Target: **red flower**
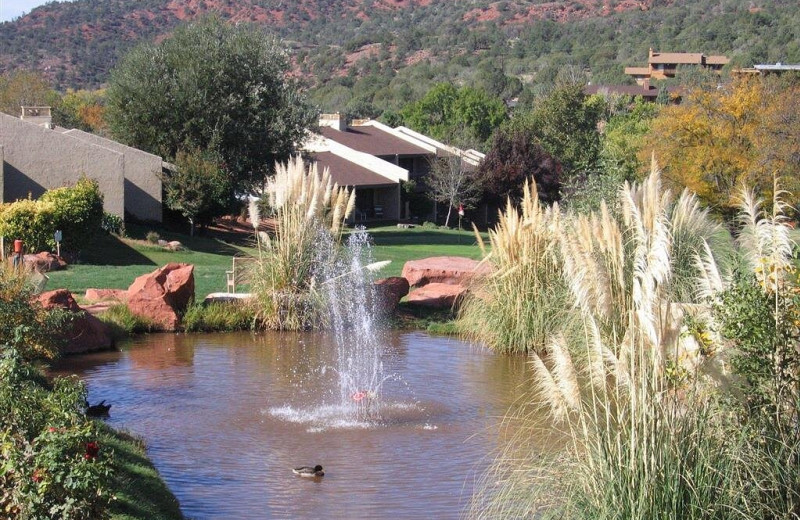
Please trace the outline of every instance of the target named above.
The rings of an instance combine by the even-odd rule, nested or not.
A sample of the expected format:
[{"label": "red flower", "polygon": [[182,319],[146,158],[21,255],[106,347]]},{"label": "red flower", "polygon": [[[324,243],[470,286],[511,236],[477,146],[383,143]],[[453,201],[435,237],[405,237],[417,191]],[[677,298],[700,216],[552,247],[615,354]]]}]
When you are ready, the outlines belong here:
[{"label": "red flower", "polygon": [[86,452],[84,458],[88,460],[91,459],[95,459],[99,453],[99,444],[93,441],[86,444]]},{"label": "red flower", "polygon": [[41,473],[39,469],[36,469],[33,474],[32,476],[32,480],[37,483],[41,482],[44,478],[44,476],[42,472]]},{"label": "red flower", "polygon": [[52,433],[56,432],[56,428],[54,427],[49,427],[48,430],[48,432]]},{"label": "red flower", "polygon": [[359,402],[365,398],[366,396],[367,398],[367,392],[363,391],[356,391],[351,397],[355,402]]}]

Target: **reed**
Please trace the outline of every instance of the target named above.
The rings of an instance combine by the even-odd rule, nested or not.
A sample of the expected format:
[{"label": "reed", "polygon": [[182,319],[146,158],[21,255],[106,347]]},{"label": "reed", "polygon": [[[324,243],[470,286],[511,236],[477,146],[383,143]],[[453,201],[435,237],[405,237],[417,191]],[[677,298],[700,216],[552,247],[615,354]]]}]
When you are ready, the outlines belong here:
[{"label": "reed", "polygon": [[[577,335],[572,325],[560,324],[542,332],[547,338],[546,347],[531,355],[533,404],[544,407],[563,437],[564,449],[551,454],[551,463],[542,463],[542,453],[525,453],[530,431],[539,427],[528,412],[513,420],[517,433],[511,440],[512,449],[498,457],[492,478],[501,473],[503,485],[488,484],[476,502],[475,516],[490,518],[533,516],[565,518],[728,518],[724,506],[732,502],[729,470],[734,465],[716,425],[719,411],[704,398],[705,387],[694,380],[683,386],[675,380],[673,367],[687,363],[695,369],[705,361],[700,354],[691,355],[683,348],[680,332],[683,309],[675,301],[694,287],[701,268],[694,260],[718,231],[688,192],[675,201],[663,187],[656,164],[642,184],[624,185],[618,193],[619,214],[613,214],[603,202],[599,211],[585,215],[563,215],[555,232],[553,257],[561,261],[560,282],[568,288],[569,302],[579,326]],[[520,496],[525,494],[523,516],[519,510]],[[503,471],[510,466],[519,470]]]},{"label": "reed", "polygon": [[323,299],[315,276],[321,263],[334,253],[334,246],[340,238],[344,224],[353,211],[355,204],[355,192],[339,186],[332,182],[328,169],[320,174],[315,163],[307,166],[300,157],[293,157],[287,164],[277,164],[275,177],[267,184],[266,193],[275,212],[275,232],[273,236],[256,231],[258,252],[258,260],[252,276],[252,285],[256,300],[255,320],[258,325],[271,330],[302,330],[318,327],[324,324]]}]

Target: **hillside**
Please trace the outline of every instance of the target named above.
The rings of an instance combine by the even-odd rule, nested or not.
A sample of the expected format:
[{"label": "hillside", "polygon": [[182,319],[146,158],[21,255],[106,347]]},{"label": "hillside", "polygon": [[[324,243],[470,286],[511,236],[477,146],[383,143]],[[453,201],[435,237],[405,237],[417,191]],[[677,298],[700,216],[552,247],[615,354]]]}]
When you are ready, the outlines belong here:
[{"label": "hillside", "polygon": [[625,81],[621,66],[643,63],[649,47],[665,50],[728,54],[737,63],[776,61],[800,62],[800,13],[794,0],[533,0],[239,0],[79,0],[45,5],[16,20],[0,24],[0,72],[21,67],[42,71],[59,88],[101,86],[119,57],[139,42],[163,40],[179,23],[212,13],[234,22],[253,22],[280,36],[291,49],[297,72],[315,88],[315,99],[323,108],[349,106],[360,113],[374,111],[374,106],[392,107],[416,97],[434,81],[476,82],[499,95],[516,95],[523,84],[550,81],[566,63],[591,73],[593,81]]}]

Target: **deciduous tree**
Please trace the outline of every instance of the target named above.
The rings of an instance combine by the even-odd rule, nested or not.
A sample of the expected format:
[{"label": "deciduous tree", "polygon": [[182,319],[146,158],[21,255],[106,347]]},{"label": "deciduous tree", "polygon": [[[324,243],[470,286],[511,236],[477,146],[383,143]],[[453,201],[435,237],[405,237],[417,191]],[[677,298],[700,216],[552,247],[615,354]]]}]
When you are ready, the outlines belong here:
[{"label": "deciduous tree", "polygon": [[158,44],[146,44],[127,55],[113,72],[108,91],[108,121],[113,135],[128,144],[171,159],[185,146],[212,151],[221,157],[232,176],[231,190],[243,192],[262,182],[277,160],[287,160],[315,116],[297,82],[288,77],[289,65],[287,55],[276,40],[255,27],[245,24],[229,25],[216,18],[209,18],[181,27],[169,38]]}]

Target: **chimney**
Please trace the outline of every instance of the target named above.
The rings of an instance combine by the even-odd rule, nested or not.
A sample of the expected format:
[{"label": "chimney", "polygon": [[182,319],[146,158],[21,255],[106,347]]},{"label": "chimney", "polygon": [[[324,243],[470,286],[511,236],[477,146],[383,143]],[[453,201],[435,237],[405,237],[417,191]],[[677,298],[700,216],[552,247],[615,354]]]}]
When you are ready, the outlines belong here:
[{"label": "chimney", "polygon": [[44,127],[50,129],[54,127],[52,121],[51,106],[21,106],[21,119]]},{"label": "chimney", "polygon": [[339,131],[346,131],[347,127],[347,119],[338,112],[330,114],[320,114],[319,121],[319,127],[330,127],[335,129]]},{"label": "chimney", "polygon": [[650,78],[644,78],[642,81],[642,86],[645,91],[649,91],[650,89]]}]

